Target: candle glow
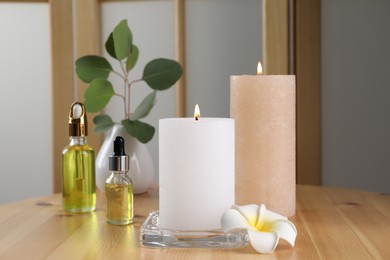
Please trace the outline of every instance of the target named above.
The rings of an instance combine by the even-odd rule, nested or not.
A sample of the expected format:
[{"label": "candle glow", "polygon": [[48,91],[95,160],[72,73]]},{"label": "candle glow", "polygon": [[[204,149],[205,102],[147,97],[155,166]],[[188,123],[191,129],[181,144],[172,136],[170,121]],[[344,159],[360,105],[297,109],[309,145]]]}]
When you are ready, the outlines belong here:
[{"label": "candle glow", "polygon": [[195,120],[198,120],[200,116],[200,110],[198,104],[196,104],[194,111],[194,116]]},{"label": "candle glow", "polygon": [[263,73],[261,62],[258,62],[257,69],[257,75],[262,75]]}]

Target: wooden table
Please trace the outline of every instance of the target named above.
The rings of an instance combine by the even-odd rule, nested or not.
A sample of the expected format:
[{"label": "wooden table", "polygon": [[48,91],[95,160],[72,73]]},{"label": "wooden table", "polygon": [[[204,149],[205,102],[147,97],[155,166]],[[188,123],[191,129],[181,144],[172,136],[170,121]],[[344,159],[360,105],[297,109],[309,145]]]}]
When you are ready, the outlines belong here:
[{"label": "wooden table", "polygon": [[0,259],[110,259],[161,259],[257,259],[261,258],[304,259],[390,259],[390,195],[353,190],[313,186],[297,186],[297,214],[291,220],[295,223],[298,230],[298,235],[295,247],[291,248],[284,244],[279,245],[274,253],[269,255],[259,255],[249,245],[243,248],[231,249],[160,249],[141,247],[139,241],[139,235],[140,227],[149,212],[158,208],[158,191],[156,187],[146,194],[135,196],[135,221],[133,225],[125,226],[114,226],[106,224],[103,207],[99,206],[96,212],[89,214],[67,214],[62,211],[60,194],[32,199],[0,206]]}]

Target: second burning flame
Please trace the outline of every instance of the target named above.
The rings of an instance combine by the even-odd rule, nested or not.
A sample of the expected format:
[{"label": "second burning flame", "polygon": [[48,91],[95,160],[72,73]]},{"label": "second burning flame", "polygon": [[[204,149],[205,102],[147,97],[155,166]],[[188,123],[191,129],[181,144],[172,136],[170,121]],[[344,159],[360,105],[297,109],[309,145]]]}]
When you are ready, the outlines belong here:
[{"label": "second burning flame", "polygon": [[194,111],[194,117],[196,121],[198,121],[200,116],[200,110],[198,104],[196,104]]}]

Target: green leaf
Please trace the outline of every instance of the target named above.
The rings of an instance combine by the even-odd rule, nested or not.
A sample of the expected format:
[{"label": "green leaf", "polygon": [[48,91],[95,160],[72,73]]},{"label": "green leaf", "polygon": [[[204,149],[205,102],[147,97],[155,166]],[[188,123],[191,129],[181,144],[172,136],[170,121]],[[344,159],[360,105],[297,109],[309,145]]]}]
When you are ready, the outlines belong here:
[{"label": "green leaf", "polygon": [[156,102],[156,91],[154,91],[151,93],[143,99],[143,100],[138,106],[135,111],[131,114],[130,120],[134,121],[145,117],[147,116],[153,107]]},{"label": "green leaf", "polygon": [[114,46],[113,33],[111,33],[107,39],[106,43],[105,44],[106,51],[108,52],[110,56],[116,59],[115,50]]},{"label": "green leaf", "polygon": [[94,117],[93,121],[95,125],[94,131],[98,133],[99,132],[103,132],[109,130],[112,126],[116,125],[115,124],[111,118],[111,117],[105,114],[101,114]]},{"label": "green leaf", "polygon": [[104,79],[94,79],[96,80],[92,81],[88,88],[85,92],[84,94],[85,104],[87,112],[98,112],[104,108],[107,105],[111,98],[115,93],[112,85],[108,80]]},{"label": "green leaf", "polygon": [[161,59],[156,59],[149,62],[145,67],[143,73],[143,80],[153,89],[159,90],[163,90],[167,89],[173,85],[181,77],[182,73],[182,69],[179,63],[173,60],[166,59],[160,58]]},{"label": "green leaf", "polygon": [[90,56],[84,56],[80,58],[76,61],[76,72],[79,78],[83,81],[87,83],[89,83],[95,79],[99,78],[103,78],[106,79],[111,71],[112,71],[112,68],[110,64],[105,58],[98,56],[92,55],[88,55]]},{"label": "green leaf", "polygon": [[123,59],[128,57],[130,53],[132,46],[132,34],[127,24],[127,19],[123,20],[114,28],[113,33],[113,38],[115,53],[116,58],[119,60],[123,60]]},{"label": "green leaf", "polygon": [[131,47],[131,52],[127,59],[126,65],[127,69],[127,71],[130,71],[135,65],[138,59],[139,54],[139,50],[137,46],[133,44],[132,49]]},{"label": "green leaf", "polygon": [[122,120],[122,124],[128,133],[132,136],[138,139],[140,142],[145,143],[149,142],[152,139],[155,132],[155,128],[152,126],[146,123],[136,120],[138,121],[132,121],[128,119],[124,119],[126,120]]}]

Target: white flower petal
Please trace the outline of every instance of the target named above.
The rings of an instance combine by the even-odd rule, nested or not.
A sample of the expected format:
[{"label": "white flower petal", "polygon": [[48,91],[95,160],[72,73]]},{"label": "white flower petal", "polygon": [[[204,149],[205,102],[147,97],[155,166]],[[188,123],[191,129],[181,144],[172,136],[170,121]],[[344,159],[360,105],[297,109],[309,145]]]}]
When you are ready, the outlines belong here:
[{"label": "white flower petal", "polygon": [[280,238],[285,240],[293,247],[295,243],[295,241],[297,234],[297,230],[294,224],[291,222],[287,220],[277,220],[272,222],[273,228],[274,226],[274,231],[277,232],[277,233]]},{"label": "white flower petal", "polygon": [[250,205],[240,206],[234,205],[230,208],[235,209],[241,213],[246,219],[251,226],[255,227],[258,220],[259,212],[259,206],[254,204],[248,204]]},{"label": "white flower petal", "polygon": [[250,243],[255,250],[260,253],[272,253],[275,249],[278,243],[279,239],[278,234],[275,232],[259,232],[251,230],[248,230],[248,232]]},{"label": "white flower petal", "polygon": [[288,218],[284,216],[269,210],[268,210],[264,204],[262,204],[261,203],[260,208],[264,208],[259,210],[262,210],[258,212],[268,221],[271,221],[279,219],[286,219]]},{"label": "white flower petal", "polygon": [[259,231],[263,227],[265,223],[270,222],[277,220],[284,219],[282,220],[287,220],[287,217],[283,216],[272,211],[268,210],[264,204],[261,204],[258,210],[258,218],[255,226]]},{"label": "white flower petal", "polygon": [[230,209],[226,211],[225,211],[221,218],[221,224],[222,230],[226,233],[230,231],[231,230],[238,228],[242,228],[246,229],[248,228],[252,228],[248,223],[243,215],[238,211],[234,209]]},{"label": "white flower petal", "polygon": [[241,206],[234,205],[224,213],[221,219],[221,225],[224,232],[228,232],[234,229],[241,228],[247,229],[250,243],[255,250],[260,253],[272,253],[275,249],[280,239],[286,240],[291,246],[294,246],[297,234],[297,230],[294,224],[285,217],[281,215],[266,209],[265,205],[258,206],[253,204],[249,205]]}]

